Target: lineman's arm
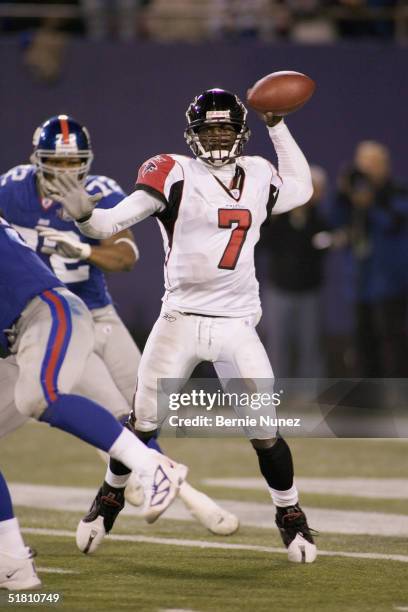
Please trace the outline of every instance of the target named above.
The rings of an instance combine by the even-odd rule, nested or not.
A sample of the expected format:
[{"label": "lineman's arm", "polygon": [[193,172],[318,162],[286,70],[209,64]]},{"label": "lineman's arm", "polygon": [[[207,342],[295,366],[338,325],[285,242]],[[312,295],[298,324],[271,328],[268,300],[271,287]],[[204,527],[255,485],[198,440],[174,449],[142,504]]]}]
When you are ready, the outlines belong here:
[{"label": "lineman's arm", "polygon": [[123,230],[111,238],[101,241],[99,245],[91,245],[90,243],[82,241],[78,235],[68,231],[61,231],[51,227],[38,225],[36,229],[39,235],[44,240],[40,251],[48,255],[57,254],[62,257],[85,261],[89,262],[106,272],[125,271],[131,270],[136,262],[139,258],[139,252],[132,233],[130,230]]},{"label": "lineman's arm", "polygon": [[[303,153],[291,134],[283,119],[274,125],[269,125],[268,128],[269,135],[272,141],[278,157],[278,173],[281,180],[281,184],[278,188],[279,192],[276,202],[272,210],[272,214],[277,214],[286,212],[308,202],[313,194],[313,187],[309,165]],[[265,116],[265,122],[274,124],[272,118],[268,119],[269,114]]]},{"label": "lineman's arm", "polygon": [[91,252],[88,261],[105,272],[130,271],[139,259],[139,252],[132,233],[130,230],[126,229],[107,239],[102,240],[100,245],[91,246]]}]

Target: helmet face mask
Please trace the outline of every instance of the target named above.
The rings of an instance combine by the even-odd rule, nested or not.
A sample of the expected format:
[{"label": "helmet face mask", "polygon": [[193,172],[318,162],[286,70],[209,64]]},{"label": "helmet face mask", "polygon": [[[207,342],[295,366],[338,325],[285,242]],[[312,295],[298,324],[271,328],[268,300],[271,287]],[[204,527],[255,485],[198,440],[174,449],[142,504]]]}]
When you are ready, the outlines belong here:
[{"label": "helmet face mask", "polygon": [[246,122],[247,111],[245,107],[236,95],[221,89],[211,89],[197,96],[188,108],[186,114],[188,125],[184,135],[187,143],[193,151],[194,155],[214,166],[222,166],[231,162],[242,153],[243,148],[250,135]]},{"label": "helmet face mask", "polygon": [[89,133],[86,128],[67,115],[59,115],[49,119],[36,129],[33,136],[33,142],[34,150],[30,159],[37,168],[37,175],[42,189],[45,195],[49,195],[49,189],[47,185],[60,176],[72,176],[80,182],[84,183],[89,172],[93,157]]}]

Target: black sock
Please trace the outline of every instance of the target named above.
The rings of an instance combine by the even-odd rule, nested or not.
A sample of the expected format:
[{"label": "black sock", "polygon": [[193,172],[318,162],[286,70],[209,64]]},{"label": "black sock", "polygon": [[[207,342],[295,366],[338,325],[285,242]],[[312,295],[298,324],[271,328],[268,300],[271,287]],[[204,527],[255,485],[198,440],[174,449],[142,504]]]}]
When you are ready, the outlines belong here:
[{"label": "black sock", "polygon": [[158,435],[158,429],[146,432],[138,431],[140,430],[135,430],[135,435],[147,446],[149,442],[152,438],[156,439]]},{"label": "black sock", "polygon": [[257,454],[261,472],[267,482],[268,486],[279,491],[285,491],[289,489],[293,486],[293,482],[294,472],[291,452],[288,445],[282,438],[279,438],[272,447],[264,449],[255,449]]},{"label": "black sock", "polygon": [[120,476],[128,474],[132,473],[131,472],[128,467],[116,459],[110,458],[109,465],[110,471],[114,474]]},{"label": "black sock", "polygon": [[125,487],[114,487],[105,481],[104,481],[102,485],[102,496],[110,498],[116,501],[117,500],[121,500],[121,502],[124,498],[124,495]]}]

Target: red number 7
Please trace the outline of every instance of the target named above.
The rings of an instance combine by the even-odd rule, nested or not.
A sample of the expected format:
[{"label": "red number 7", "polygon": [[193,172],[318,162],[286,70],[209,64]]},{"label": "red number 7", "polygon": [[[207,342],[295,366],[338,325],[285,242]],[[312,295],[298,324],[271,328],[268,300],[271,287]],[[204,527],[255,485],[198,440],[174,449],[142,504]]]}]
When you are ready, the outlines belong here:
[{"label": "red number 7", "polygon": [[218,227],[223,228],[231,228],[234,223],[239,224],[233,229],[228,243],[218,265],[218,268],[231,270],[235,268],[242,248],[246,238],[247,232],[251,225],[252,220],[251,213],[248,209],[218,209]]}]

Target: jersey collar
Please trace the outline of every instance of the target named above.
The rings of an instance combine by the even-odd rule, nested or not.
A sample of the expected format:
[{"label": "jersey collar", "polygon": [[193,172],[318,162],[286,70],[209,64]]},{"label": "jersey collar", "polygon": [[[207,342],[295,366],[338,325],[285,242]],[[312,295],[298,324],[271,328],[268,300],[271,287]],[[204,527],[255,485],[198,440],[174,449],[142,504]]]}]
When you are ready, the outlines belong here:
[{"label": "jersey collar", "polygon": [[238,201],[240,200],[243,191],[245,180],[245,173],[243,168],[237,164],[235,166],[235,172],[229,187],[227,187],[214,173],[213,176],[215,179],[223,189],[233,200]]},{"label": "jersey collar", "polygon": [[235,201],[239,201],[243,191],[245,179],[245,170],[239,165],[235,161],[227,165],[233,173],[229,186],[224,183],[218,175],[222,175],[227,166],[217,167],[211,166],[203,160],[196,158],[206,169],[213,177],[225,192]]}]

